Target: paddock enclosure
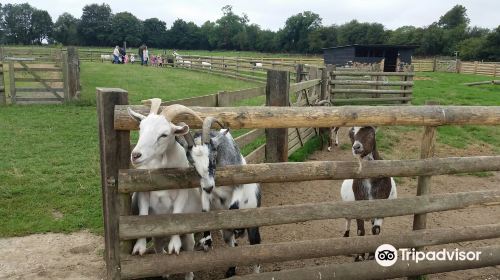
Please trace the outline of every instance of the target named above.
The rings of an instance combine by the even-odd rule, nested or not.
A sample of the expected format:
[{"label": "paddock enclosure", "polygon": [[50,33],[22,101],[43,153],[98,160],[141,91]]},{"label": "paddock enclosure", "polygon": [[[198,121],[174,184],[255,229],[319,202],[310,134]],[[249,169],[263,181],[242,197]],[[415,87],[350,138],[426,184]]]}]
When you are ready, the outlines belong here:
[{"label": "paddock enclosure", "polygon": [[[10,104],[61,103],[78,99],[80,92],[78,51],[73,46],[66,49],[58,49],[46,48],[31,49],[0,47],[0,61],[2,61],[3,67],[2,72],[7,72],[9,79],[5,79],[5,84],[9,85],[8,95],[10,95]],[[6,95],[0,93],[0,104],[6,104],[7,100]],[[0,75],[3,83],[5,75]]]},{"label": "paddock enclosure", "polygon": [[[500,170],[500,156],[486,156],[433,158],[437,127],[447,125],[500,125],[500,107],[492,106],[307,106],[311,92],[319,91],[317,99],[327,96],[329,82],[324,83],[314,77],[291,85],[288,71],[269,70],[267,74],[267,87],[249,91],[254,95],[266,95],[266,106],[249,106],[233,107],[237,102],[223,96],[235,97],[239,94],[220,93],[204,97],[207,103],[202,106],[188,99],[178,102],[189,106],[203,118],[210,116],[219,117],[230,129],[252,129],[236,141],[241,144],[248,144],[258,135],[265,135],[266,143],[257,149],[259,156],[254,153],[252,163],[244,166],[228,166],[217,170],[216,184],[220,186],[255,182],[274,183],[392,176],[397,177],[418,177],[416,196],[387,200],[346,202],[334,201],[265,207],[245,210],[213,211],[206,213],[139,216],[131,215],[130,194],[134,192],[199,187],[199,178],[194,169],[172,169],[142,170],[130,169],[130,131],[139,129],[137,125],[127,114],[127,107],[146,115],[150,108],[143,105],[129,105],[126,91],[119,89],[97,88],[97,97],[101,158],[101,175],[105,236],[105,255],[108,279],[128,279],[236,266],[310,259],[374,251],[380,244],[389,243],[398,248],[416,248],[500,237],[500,223],[486,224],[451,229],[448,225],[431,229],[426,228],[426,214],[475,206],[482,207],[500,203],[500,190],[494,190],[432,194],[430,180],[432,175],[453,174]],[[150,237],[224,229],[291,224],[309,221],[350,218],[394,217],[414,214],[412,227],[413,231],[375,236],[323,239],[294,242],[264,243],[260,245],[216,248],[208,252],[181,252],[180,256],[166,255],[130,256],[132,240],[141,237]],[[346,127],[364,125],[387,126],[425,126],[421,142],[420,159],[404,160],[384,160],[359,163],[355,161],[319,161],[288,163],[290,131],[299,128],[325,128],[333,126]],[[340,263],[238,276],[234,279],[363,279],[411,276],[500,265],[500,245],[470,249],[483,252],[479,261],[399,262],[389,268],[380,267],[373,261]],[[290,95],[308,88],[301,100],[304,107],[292,106]],[[200,128],[200,123],[190,116],[179,116],[175,121],[184,121],[192,128]],[[314,184],[304,184],[305,189],[314,189]],[[320,77],[329,76],[328,72],[322,72]]]}]

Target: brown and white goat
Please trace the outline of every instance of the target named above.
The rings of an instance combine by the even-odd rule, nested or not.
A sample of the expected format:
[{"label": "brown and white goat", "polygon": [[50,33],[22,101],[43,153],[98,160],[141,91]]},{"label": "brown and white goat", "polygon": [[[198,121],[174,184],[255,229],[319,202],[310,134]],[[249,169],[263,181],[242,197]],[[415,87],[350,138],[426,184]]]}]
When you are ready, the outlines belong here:
[{"label": "brown and white goat", "polygon": [[[392,177],[382,177],[380,178],[354,179],[348,179],[343,181],[341,189],[341,196],[343,201],[369,200],[380,199],[395,199],[397,196],[396,184]],[[354,127],[349,130],[349,135],[352,145],[352,154],[359,159],[361,167],[364,160],[382,160],[376,146],[376,128],[369,126],[364,127]],[[384,218],[375,218],[371,220],[372,222],[372,235],[378,235]],[[357,236],[365,236],[364,219],[356,219],[357,223]],[[346,219],[346,227],[344,237],[349,237],[350,224],[351,219]],[[360,254],[355,257],[356,261],[364,260],[365,254]],[[370,253],[368,258],[373,258],[374,254]]]}]

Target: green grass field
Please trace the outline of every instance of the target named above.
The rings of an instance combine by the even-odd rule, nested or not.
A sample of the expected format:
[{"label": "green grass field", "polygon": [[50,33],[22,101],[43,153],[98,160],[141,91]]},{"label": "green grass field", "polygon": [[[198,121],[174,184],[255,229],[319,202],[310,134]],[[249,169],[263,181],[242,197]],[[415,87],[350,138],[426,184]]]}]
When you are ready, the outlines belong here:
[{"label": "green grass field", "polygon": [[[215,93],[220,90],[230,90],[254,87],[256,84],[180,69],[168,69],[147,68],[136,65],[115,65],[104,63],[82,63],[81,81],[83,86],[82,101],[65,105],[8,106],[0,109],[0,152],[3,156],[0,167],[0,237],[22,235],[41,232],[69,232],[81,229],[88,229],[94,232],[102,233],[101,201],[97,126],[95,102],[95,87],[119,87],[129,91],[131,103],[138,103],[141,99],[156,97],[168,100]],[[489,79],[485,77],[438,73],[425,73],[418,76],[430,80],[417,80],[414,95],[416,104],[422,104],[427,100],[439,100],[441,104],[470,105],[500,105],[500,87],[490,85],[474,87],[461,86],[460,83]],[[500,133],[498,127],[441,127],[439,131],[438,141],[455,147],[465,147],[472,143],[487,143],[495,147],[497,154],[500,150]],[[302,160],[308,155],[308,146],[297,153],[291,160]],[[259,99],[251,105],[262,104],[264,99]],[[415,129],[413,128],[394,128],[398,129]],[[386,141],[386,147],[391,145]]]}]

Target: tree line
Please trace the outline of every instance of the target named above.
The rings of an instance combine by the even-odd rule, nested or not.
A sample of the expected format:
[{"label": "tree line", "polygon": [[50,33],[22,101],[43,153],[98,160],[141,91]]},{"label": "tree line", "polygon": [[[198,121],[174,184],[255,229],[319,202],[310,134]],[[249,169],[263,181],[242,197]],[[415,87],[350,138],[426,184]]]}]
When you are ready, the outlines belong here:
[{"label": "tree line", "polygon": [[443,15],[436,22],[424,27],[404,26],[390,31],[379,23],[369,23],[353,20],[344,24],[326,26],[322,24],[322,19],[318,14],[308,11],[290,16],[283,27],[277,31],[263,29],[258,25],[250,22],[248,16],[235,14],[230,5],[222,7],[222,16],[215,21],[207,21],[200,26],[180,19],[175,20],[169,29],[165,22],[155,18],[150,18],[143,21],[127,11],[114,14],[108,4],[95,4],[85,5],[81,18],[76,18],[68,13],[61,14],[54,23],[47,11],[37,9],[28,4],[0,4],[0,44],[31,44],[56,43],[64,45],[95,46],[105,46],[120,45],[125,41],[128,46],[137,46],[144,43],[151,47],[160,48],[217,50],[235,50],[269,52],[321,53],[321,48],[353,44],[394,44],[417,45],[416,55],[428,56],[435,55],[453,56],[457,50],[461,59],[468,60],[476,59],[500,61],[500,25],[492,30],[471,25],[464,6],[456,5]]}]

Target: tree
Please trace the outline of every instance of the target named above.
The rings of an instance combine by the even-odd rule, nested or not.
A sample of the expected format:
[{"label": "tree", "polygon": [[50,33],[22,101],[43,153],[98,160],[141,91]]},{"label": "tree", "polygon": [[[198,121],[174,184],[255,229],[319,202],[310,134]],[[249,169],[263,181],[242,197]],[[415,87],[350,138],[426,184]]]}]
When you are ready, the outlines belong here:
[{"label": "tree", "polygon": [[64,45],[78,45],[78,33],[77,28],[78,24],[78,20],[69,13],[64,13],[60,15],[54,25],[52,35],[56,42],[60,43]]},{"label": "tree", "polygon": [[26,3],[22,4],[7,4],[2,8],[3,16],[4,16],[3,25],[6,41],[7,43],[18,44],[31,44],[33,40],[31,30],[31,20],[34,9],[33,7]]},{"label": "tree", "polygon": [[132,14],[128,12],[121,12],[113,16],[111,23],[111,30],[109,38],[109,41],[117,45],[121,45],[122,42],[127,42],[131,46],[137,46],[141,43],[142,39],[142,22]]},{"label": "tree", "polygon": [[280,41],[284,49],[288,51],[305,52],[309,49],[309,43],[308,41],[310,33],[318,29],[321,25],[322,20],[318,14],[309,11],[305,11],[305,12],[297,14],[288,18],[283,29],[279,31]]},{"label": "tree", "polygon": [[314,31],[310,33],[309,38],[309,51],[315,53],[321,52],[321,49],[338,45],[338,26],[332,25],[327,27],[323,26]]},{"label": "tree", "polygon": [[162,21],[157,18],[146,19],[143,23],[143,27],[142,40],[146,45],[153,47],[160,47],[164,46],[165,42],[166,32],[167,28],[166,27],[166,23]]},{"label": "tree", "polygon": [[207,21],[200,27],[200,32],[199,45],[200,49],[211,50],[215,49],[217,45],[217,39],[215,35],[215,22]]},{"label": "tree", "polygon": [[248,21],[248,17],[246,15],[240,16],[234,14],[232,10],[232,6],[227,5],[222,8],[223,16],[219,19],[216,22],[214,33],[216,37],[217,44],[217,48],[225,49],[229,50],[234,49],[239,49],[241,38],[241,34],[238,34],[243,31],[245,26]]},{"label": "tree", "polygon": [[181,19],[177,19],[173,24],[171,28],[167,33],[168,40],[169,46],[174,48],[189,49],[197,49],[200,43],[199,38],[199,27],[192,22],[188,23]]},{"label": "tree", "polygon": [[442,16],[441,16],[439,20],[438,25],[446,29],[450,29],[455,28],[459,26],[466,26],[468,25],[470,21],[466,13],[467,10],[464,6],[460,5],[455,5],[454,7],[447,12]]},{"label": "tree", "polygon": [[109,45],[109,34],[111,30],[111,24],[112,16],[111,9],[109,5],[104,3],[100,5],[94,4],[84,6],[82,15],[78,27],[78,31],[81,37],[81,42],[85,45],[89,45],[102,46]]},{"label": "tree", "polygon": [[444,33],[443,29],[439,27],[435,22],[429,26],[424,30],[421,43],[419,50],[422,54],[429,55],[434,55],[443,54],[444,46],[445,48],[445,43],[443,39],[444,37]]},{"label": "tree", "polygon": [[480,49],[482,50],[480,55],[481,57],[487,60],[494,61],[500,61],[500,24],[499,26],[486,36],[485,41],[482,48]]},{"label": "tree", "polygon": [[338,34],[338,45],[364,44],[381,44],[386,42],[388,38],[389,34],[385,30],[383,25],[378,23],[361,23],[356,20],[351,21],[338,27],[339,36]]},{"label": "tree", "polygon": [[34,10],[32,14],[30,28],[30,36],[34,41],[35,43],[40,44],[45,40],[48,42],[49,36],[51,36],[53,28],[53,23],[51,18],[47,11],[43,10]]},{"label": "tree", "polygon": [[392,31],[390,34],[387,42],[390,44],[413,45],[419,45],[421,41],[422,37],[422,30],[421,28],[417,28],[413,26],[402,26]]}]

